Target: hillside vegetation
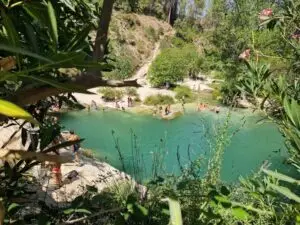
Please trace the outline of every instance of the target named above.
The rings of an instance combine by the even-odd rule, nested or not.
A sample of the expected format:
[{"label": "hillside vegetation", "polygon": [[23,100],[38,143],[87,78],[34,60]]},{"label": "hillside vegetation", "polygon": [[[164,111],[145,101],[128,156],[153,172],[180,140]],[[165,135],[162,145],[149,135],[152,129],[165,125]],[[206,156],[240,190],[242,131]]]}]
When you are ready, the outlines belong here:
[{"label": "hillside vegetation", "polygon": [[115,12],[110,25],[109,36],[109,47],[108,49],[110,53],[108,57],[112,59],[112,63],[116,68],[111,72],[106,74],[107,78],[124,79],[133,76],[135,71],[145,63],[151,55],[155,47],[163,38],[173,36],[173,28],[168,23],[154,17],[132,13]]}]

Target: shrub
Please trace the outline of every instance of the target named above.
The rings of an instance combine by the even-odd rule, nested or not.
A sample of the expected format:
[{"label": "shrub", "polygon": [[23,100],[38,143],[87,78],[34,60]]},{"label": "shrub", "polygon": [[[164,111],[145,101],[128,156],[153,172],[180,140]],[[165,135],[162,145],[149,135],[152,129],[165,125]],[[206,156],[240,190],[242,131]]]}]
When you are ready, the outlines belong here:
[{"label": "shrub", "polygon": [[173,37],[171,40],[171,44],[176,47],[182,47],[187,44],[186,43],[186,42],[180,38],[176,37]]},{"label": "shrub", "polygon": [[126,89],[126,93],[128,96],[132,96],[137,97],[139,96],[136,88],[132,87],[127,87]]},{"label": "shrub", "polygon": [[170,48],[172,46],[171,41],[169,37],[164,37],[160,42],[160,49],[162,50],[168,48]]},{"label": "shrub", "polygon": [[115,99],[120,100],[123,96],[124,95],[122,91],[123,90],[121,90],[107,87],[105,88],[101,88],[98,90],[98,94],[99,93],[103,95],[102,98],[106,101],[114,101]]},{"label": "shrub", "polygon": [[155,42],[159,40],[159,35],[152,26],[150,26],[146,28],[145,31],[146,35],[149,40],[155,41]]},{"label": "shrub", "polygon": [[191,102],[193,101],[195,97],[191,89],[187,86],[178,86],[173,90],[177,93],[176,94],[175,98],[179,100],[182,100],[183,96],[185,101],[186,102]]},{"label": "shrub", "polygon": [[159,27],[158,31],[158,35],[161,35],[159,36],[164,35],[164,31],[163,27]]},{"label": "shrub", "polygon": [[121,57],[117,57],[116,61],[113,64],[115,68],[114,73],[114,78],[116,79],[123,80],[127,78],[131,77],[134,70],[134,66],[132,61],[129,57],[123,56],[124,57],[120,56]]},{"label": "shrub", "polygon": [[220,90],[221,89],[214,89],[212,93],[212,96],[213,100],[218,100],[222,99],[222,94]]},{"label": "shrub", "polygon": [[149,96],[144,100],[144,104],[149,105],[161,105],[174,104],[174,100],[172,96],[166,95],[156,94],[158,95],[153,95]]},{"label": "shrub", "polygon": [[188,19],[180,20],[180,19],[175,22],[174,26],[176,29],[176,37],[183,40],[184,42],[191,43],[196,39],[198,38],[201,33],[202,29],[202,27],[198,25],[195,24],[194,21],[189,21]]},{"label": "shrub", "polygon": [[154,86],[161,86],[165,84],[166,82],[173,83],[183,79],[186,74],[184,63],[184,60],[181,54],[181,50],[177,48],[171,48],[169,49],[165,49],[161,51],[161,52],[154,61],[151,65],[149,73],[149,77],[150,83]]},{"label": "shrub", "polygon": [[189,74],[192,75],[198,72],[200,68],[199,64],[201,63],[200,58],[198,53],[195,49],[195,45],[187,45],[182,48],[173,48],[163,49],[157,57],[152,64],[150,68],[148,79],[149,79],[151,84],[156,87],[164,85],[166,82],[170,83],[174,83],[181,80]]}]

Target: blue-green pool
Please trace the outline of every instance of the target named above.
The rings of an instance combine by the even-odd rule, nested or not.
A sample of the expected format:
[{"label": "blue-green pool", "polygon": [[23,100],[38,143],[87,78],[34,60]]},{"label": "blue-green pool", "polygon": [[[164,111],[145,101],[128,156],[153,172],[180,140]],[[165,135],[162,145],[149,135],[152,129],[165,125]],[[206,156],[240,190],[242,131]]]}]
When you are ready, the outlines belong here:
[{"label": "blue-green pool", "polygon": [[[213,141],[212,136],[215,132],[216,127],[222,125],[228,114],[223,111],[220,115],[212,112],[190,112],[174,120],[168,121],[159,119],[144,115],[137,115],[125,112],[111,111],[99,111],[91,112],[81,111],[79,112],[69,112],[61,116],[61,121],[65,129],[72,129],[85,140],[82,145],[87,148],[92,149],[100,156],[107,159],[108,162],[119,169],[122,169],[112,132],[114,129],[114,136],[118,138],[120,149],[124,157],[125,165],[129,173],[132,173],[132,151],[139,149],[140,163],[146,170],[144,178],[149,178],[151,173],[153,154],[159,150],[165,154],[163,168],[166,173],[177,173],[180,171],[177,161],[177,148],[183,165],[189,162],[189,157],[195,159],[201,156],[207,161],[211,153],[209,141]],[[258,170],[265,160],[271,161],[271,167],[286,172],[290,168],[283,164],[287,154],[284,144],[284,140],[274,124],[267,121],[258,123],[261,117],[246,110],[245,111],[231,112],[229,134],[239,129],[232,138],[225,150],[221,176],[223,181],[232,181],[237,180],[239,176],[247,176]],[[132,133],[136,134],[137,138],[136,144],[132,142],[133,137]],[[131,148],[136,145],[138,148]],[[206,166],[204,162],[203,170]]]}]

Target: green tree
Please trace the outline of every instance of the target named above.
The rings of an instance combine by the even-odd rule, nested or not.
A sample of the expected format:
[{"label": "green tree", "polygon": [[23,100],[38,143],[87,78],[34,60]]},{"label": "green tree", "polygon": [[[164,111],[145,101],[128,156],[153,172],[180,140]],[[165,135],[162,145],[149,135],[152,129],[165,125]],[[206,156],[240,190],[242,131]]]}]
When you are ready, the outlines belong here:
[{"label": "green tree", "polygon": [[153,86],[161,86],[168,82],[169,83],[174,83],[183,80],[186,76],[196,74],[199,70],[199,65],[201,61],[198,54],[193,45],[187,45],[181,48],[171,48],[163,49],[159,56],[155,60],[151,65],[149,74],[148,78]]}]

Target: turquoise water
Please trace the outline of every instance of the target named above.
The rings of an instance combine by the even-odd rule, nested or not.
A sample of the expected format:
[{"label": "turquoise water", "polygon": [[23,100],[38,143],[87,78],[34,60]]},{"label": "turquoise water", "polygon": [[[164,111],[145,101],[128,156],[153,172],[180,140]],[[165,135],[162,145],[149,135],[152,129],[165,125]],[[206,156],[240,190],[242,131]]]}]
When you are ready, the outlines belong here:
[{"label": "turquoise water", "polygon": [[[133,173],[130,169],[132,166],[132,133],[136,134],[137,138],[137,147],[140,153],[140,162],[146,169],[145,174],[146,178],[150,177],[153,158],[153,153],[159,150],[165,155],[163,169],[166,173],[179,173],[180,170],[177,161],[177,148],[179,152],[182,166],[189,162],[189,158],[194,159],[202,157],[204,162],[203,167],[205,171],[207,160],[210,156],[211,152],[210,144],[213,140],[217,127],[223,124],[226,117],[226,113],[216,114],[211,112],[189,113],[174,120],[169,121],[157,119],[151,116],[139,115],[135,115],[125,112],[109,111],[101,112],[103,111],[91,112],[81,111],[62,114],[61,121],[65,129],[72,129],[85,140],[82,145],[87,148],[92,149],[99,155],[117,168],[122,169],[112,132],[114,130],[114,135],[118,140],[121,152],[125,159],[126,167],[129,173]],[[277,129],[275,125],[267,121],[258,122],[262,118],[247,111],[231,112],[229,134],[235,133],[225,150],[221,176],[223,181],[233,181],[237,180],[239,176],[247,176],[258,170],[265,160],[271,161],[271,168],[275,168],[288,173],[288,167],[283,163],[287,155],[283,138]]]}]

